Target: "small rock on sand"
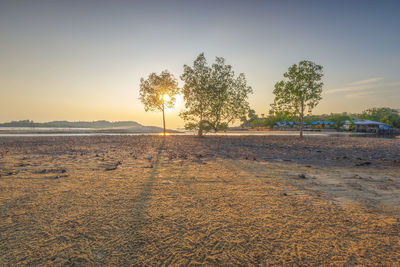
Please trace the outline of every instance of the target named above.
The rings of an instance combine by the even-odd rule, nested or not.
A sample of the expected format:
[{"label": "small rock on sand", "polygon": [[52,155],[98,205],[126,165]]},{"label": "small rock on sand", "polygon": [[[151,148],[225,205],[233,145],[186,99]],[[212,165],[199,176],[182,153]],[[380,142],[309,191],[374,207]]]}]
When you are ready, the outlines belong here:
[{"label": "small rock on sand", "polygon": [[356,163],[355,166],[366,166],[371,165],[371,162],[367,161],[364,162]]},{"label": "small rock on sand", "polygon": [[306,175],[304,174],[300,174],[299,173],[298,178],[303,179],[307,179]]},{"label": "small rock on sand", "polygon": [[105,168],[105,172],[106,171],[116,170],[118,166],[119,165],[114,165],[116,166],[112,166]]}]

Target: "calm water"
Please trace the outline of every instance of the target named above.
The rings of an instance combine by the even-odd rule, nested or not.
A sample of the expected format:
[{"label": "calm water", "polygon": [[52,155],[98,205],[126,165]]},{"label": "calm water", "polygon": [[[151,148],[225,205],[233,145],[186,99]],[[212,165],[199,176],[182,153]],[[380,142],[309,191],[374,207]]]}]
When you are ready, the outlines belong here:
[{"label": "calm water", "polygon": [[3,130],[23,131],[50,131],[54,130],[61,131],[82,130],[93,130],[93,128],[68,128],[58,127],[60,128],[54,127],[0,127],[0,131]]}]

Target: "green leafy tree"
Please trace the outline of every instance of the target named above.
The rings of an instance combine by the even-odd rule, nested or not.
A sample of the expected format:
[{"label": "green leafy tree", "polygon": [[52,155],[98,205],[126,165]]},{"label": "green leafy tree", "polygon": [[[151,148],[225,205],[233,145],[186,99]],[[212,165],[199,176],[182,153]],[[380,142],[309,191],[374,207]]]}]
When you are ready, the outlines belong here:
[{"label": "green leafy tree", "polygon": [[176,80],[173,75],[166,70],[160,73],[162,74],[151,73],[147,79],[141,78],[140,83],[140,96],[139,98],[144,105],[145,111],[162,111],[163,115],[163,133],[165,137],[165,108],[172,108],[174,105],[176,100],[176,96],[179,92],[178,84]]},{"label": "green leafy tree", "polygon": [[259,119],[259,118],[254,109],[249,109],[248,112],[247,116],[244,116],[240,119],[243,124],[247,124],[247,123],[251,124],[254,121]]},{"label": "green leafy tree", "polygon": [[331,121],[334,122],[334,128],[338,130],[342,129],[346,121],[350,121],[351,120],[351,116],[345,112],[341,113],[335,114],[332,113],[328,116],[326,118],[327,121]]},{"label": "green leafy tree", "polygon": [[249,122],[252,128],[256,128],[265,126],[266,119],[264,118],[257,118],[255,119],[250,122]]},{"label": "green leafy tree", "polygon": [[383,107],[379,108],[374,108],[368,109],[364,111],[360,114],[357,116],[362,119],[363,119],[376,121],[388,124],[392,127],[400,128],[400,115],[398,111],[394,109],[386,107]]},{"label": "green leafy tree", "polygon": [[217,57],[215,63],[210,67],[207,62],[203,52],[195,60],[192,66],[184,65],[184,70],[181,78],[184,83],[182,91],[185,102],[185,109],[180,115],[186,123],[185,128],[198,130],[198,135],[202,136],[204,132],[212,130],[217,131],[227,128],[230,123],[237,119],[244,117],[249,109],[249,105],[247,99],[252,90],[247,84],[244,73],[237,75],[236,77],[231,65],[225,64],[225,60],[221,57]]},{"label": "green leafy tree", "polygon": [[303,119],[304,122],[310,124],[312,124],[313,121],[322,121],[326,119],[323,116],[319,115],[314,115],[308,114],[310,115],[305,116]]},{"label": "green leafy tree", "polygon": [[251,109],[249,109],[248,114],[249,121],[253,121],[259,119],[258,115],[256,114],[255,110]]},{"label": "green leafy tree", "polygon": [[[271,111],[268,116],[264,118],[263,123],[264,121],[264,126],[266,126],[272,129],[275,126],[277,126],[277,122],[287,122],[291,121],[293,122],[297,120],[298,118],[294,115],[288,112],[282,111]],[[293,127],[291,126],[289,125],[289,127]]]},{"label": "green leafy tree", "polygon": [[273,109],[277,111],[287,111],[300,117],[300,137],[303,137],[303,121],[306,111],[311,112],[313,108],[317,105],[322,98],[321,96],[323,84],[322,79],[323,75],[322,71],[323,67],[310,61],[302,61],[297,64],[292,65],[284,75],[285,79],[276,83],[275,88],[273,92],[275,95],[274,103],[272,105]]},{"label": "green leafy tree", "polygon": [[350,125],[349,130],[355,130],[355,125],[352,117],[351,119],[350,117],[349,121]]}]

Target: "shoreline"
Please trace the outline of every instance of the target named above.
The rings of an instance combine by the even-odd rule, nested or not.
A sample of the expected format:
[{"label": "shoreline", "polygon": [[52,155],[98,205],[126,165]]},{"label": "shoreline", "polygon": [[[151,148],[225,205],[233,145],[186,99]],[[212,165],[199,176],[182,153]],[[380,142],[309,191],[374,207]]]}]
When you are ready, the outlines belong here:
[{"label": "shoreline", "polygon": [[[157,130],[153,130],[149,131],[137,129],[72,129],[53,129],[55,128],[47,129],[28,129],[24,128],[16,130],[17,129],[7,129],[5,130],[0,128],[0,137],[30,137],[41,136],[45,137],[64,136],[113,136],[124,135],[128,136],[147,135],[161,135],[163,131]],[[207,136],[298,136],[300,131],[292,130],[284,131],[280,130],[228,130],[215,133],[211,132],[204,135]],[[303,131],[303,136],[315,136],[338,137],[360,137],[383,138],[400,138],[400,136],[392,135],[378,135],[371,133],[350,132],[325,130],[321,131],[310,131]],[[194,131],[189,131],[167,130],[168,135],[185,136],[195,136],[198,134]]]},{"label": "shoreline", "polygon": [[[57,135],[92,135],[111,134],[109,135],[118,134],[160,134],[160,129],[151,129],[119,128],[104,128],[99,129],[93,128],[50,128],[42,129],[38,128],[32,129],[23,128],[3,129],[0,126],[0,136],[10,135],[44,135],[48,134]],[[183,132],[168,129],[167,131],[171,133],[181,133]]]}]

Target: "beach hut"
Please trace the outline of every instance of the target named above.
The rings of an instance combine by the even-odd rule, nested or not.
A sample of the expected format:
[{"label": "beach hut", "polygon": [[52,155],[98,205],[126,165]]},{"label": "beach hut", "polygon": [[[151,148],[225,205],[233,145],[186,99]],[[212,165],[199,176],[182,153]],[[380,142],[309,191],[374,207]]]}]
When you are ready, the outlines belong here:
[{"label": "beach hut", "polygon": [[[355,129],[356,132],[376,132],[381,128],[386,126],[386,124],[384,123],[368,120],[353,120],[353,122]],[[346,121],[344,127],[346,129],[350,129],[351,125],[350,121]]]}]

